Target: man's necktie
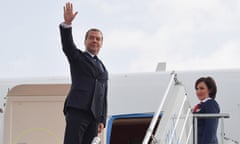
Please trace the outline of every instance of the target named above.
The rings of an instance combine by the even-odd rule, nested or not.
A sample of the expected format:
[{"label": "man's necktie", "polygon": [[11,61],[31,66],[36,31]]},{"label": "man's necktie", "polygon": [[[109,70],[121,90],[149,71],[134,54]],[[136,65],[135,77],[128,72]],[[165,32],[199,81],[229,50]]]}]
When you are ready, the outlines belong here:
[{"label": "man's necktie", "polygon": [[92,57],[94,58],[94,62],[95,61],[97,66],[101,72],[104,72],[104,69],[102,64],[98,58],[97,56]]}]

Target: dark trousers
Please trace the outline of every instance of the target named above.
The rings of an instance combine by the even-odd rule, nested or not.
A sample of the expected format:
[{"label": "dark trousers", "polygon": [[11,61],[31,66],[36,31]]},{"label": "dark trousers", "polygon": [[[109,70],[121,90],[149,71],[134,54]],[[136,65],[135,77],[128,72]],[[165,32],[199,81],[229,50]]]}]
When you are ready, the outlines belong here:
[{"label": "dark trousers", "polygon": [[96,135],[97,137],[98,125],[98,124],[94,117],[92,113],[90,112],[85,111],[72,108],[68,108],[65,116],[66,120],[66,126],[65,131],[64,144],[90,144],[92,140]]}]

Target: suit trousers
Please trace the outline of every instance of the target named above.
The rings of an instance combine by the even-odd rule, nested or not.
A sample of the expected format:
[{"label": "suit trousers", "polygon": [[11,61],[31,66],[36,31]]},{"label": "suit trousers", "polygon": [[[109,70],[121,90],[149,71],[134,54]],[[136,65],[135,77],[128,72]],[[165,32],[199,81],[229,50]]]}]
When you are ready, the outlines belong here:
[{"label": "suit trousers", "polygon": [[98,124],[92,113],[87,111],[77,109],[73,108],[68,108],[65,116],[66,122],[65,134],[64,139],[64,144],[90,144],[92,140],[96,135],[97,137],[98,125]]}]

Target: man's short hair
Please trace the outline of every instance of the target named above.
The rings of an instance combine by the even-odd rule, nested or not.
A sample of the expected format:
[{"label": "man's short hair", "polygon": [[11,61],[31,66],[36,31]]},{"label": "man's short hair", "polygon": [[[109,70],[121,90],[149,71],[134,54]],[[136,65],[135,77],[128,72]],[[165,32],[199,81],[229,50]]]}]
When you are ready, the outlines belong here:
[{"label": "man's short hair", "polygon": [[87,39],[89,32],[93,31],[98,32],[100,32],[102,36],[102,41],[103,39],[103,35],[102,31],[96,28],[92,28],[88,30],[85,35],[85,41]]}]

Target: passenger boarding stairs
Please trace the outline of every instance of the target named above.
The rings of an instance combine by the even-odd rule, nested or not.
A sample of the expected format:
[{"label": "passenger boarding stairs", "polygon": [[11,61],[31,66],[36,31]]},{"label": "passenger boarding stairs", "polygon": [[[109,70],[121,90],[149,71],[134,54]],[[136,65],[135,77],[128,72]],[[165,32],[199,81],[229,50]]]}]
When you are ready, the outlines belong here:
[{"label": "passenger boarding stairs", "polygon": [[[176,72],[172,72],[170,81],[158,109],[154,114],[154,116],[147,131],[144,139],[142,144],[197,144],[197,118],[201,117],[202,118],[219,118],[219,123],[218,134],[218,138],[219,144],[238,144],[233,142],[227,142],[227,139],[224,140],[224,118],[229,118],[229,114],[222,113],[218,114],[192,114],[190,104],[183,85],[178,81]],[[159,124],[157,122],[160,116],[161,116]],[[193,121],[196,123],[193,125]]]}]

